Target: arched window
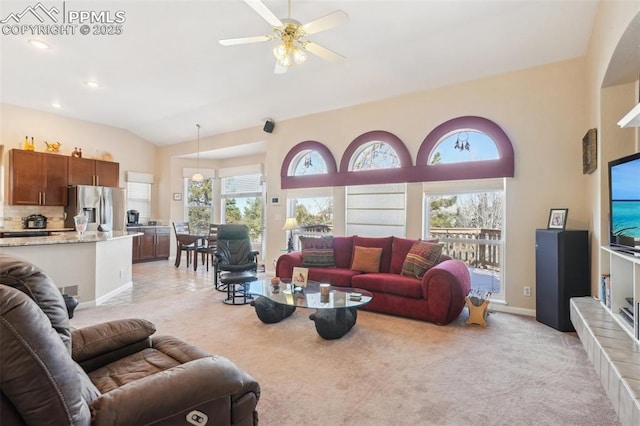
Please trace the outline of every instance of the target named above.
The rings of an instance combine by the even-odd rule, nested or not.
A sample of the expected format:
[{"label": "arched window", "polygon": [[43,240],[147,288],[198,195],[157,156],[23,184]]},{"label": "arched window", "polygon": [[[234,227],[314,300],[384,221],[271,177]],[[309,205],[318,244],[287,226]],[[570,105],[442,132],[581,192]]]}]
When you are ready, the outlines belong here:
[{"label": "arched window", "polygon": [[338,184],[337,177],[337,167],[335,159],[328,148],[322,143],[315,141],[305,141],[294,146],[287,154],[282,164],[281,171],[281,185],[282,189],[336,186]]},{"label": "arched window", "polygon": [[487,135],[481,132],[470,129],[459,129],[442,138],[431,151],[428,164],[444,164],[474,161],[495,160],[499,160],[499,154],[495,142]]},{"label": "arched window", "polygon": [[362,144],[350,159],[349,171],[375,170],[396,168],[400,167],[400,160],[397,153],[392,146],[387,143],[380,141],[373,141]]},{"label": "arched window", "polygon": [[288,173],[289,176],[300,176],[324,174],[328,174],[328,169],[325,160],[318,151],[308,149],[299,152],[294,158],[290,165],[290,169]]},{"label": "arched window", "polygon": [[347,235],[385,236],[390,235],[401,237],[406,236],[406,179],[398,170],[405,166],[405,170],[411,166],[411,160],[408,150],[402,141],[393,134],[382,131],[372,131],[364,134],[355,139],[346,150],[341,165],[341,172],[346,171],[345,175],[346,197],[346,220],[345,227]]},{"label": "arched window", "polygon": [[466,116],[452,119],[441,124],[428,134],[421,145],[416,158],[416,169],[413,177],[418,180],[426,182],[434,181],[464,180],[509,177],[514,177],[514,153],[512,144],[508,137],[497,124],[485,118],[473,116]]}]

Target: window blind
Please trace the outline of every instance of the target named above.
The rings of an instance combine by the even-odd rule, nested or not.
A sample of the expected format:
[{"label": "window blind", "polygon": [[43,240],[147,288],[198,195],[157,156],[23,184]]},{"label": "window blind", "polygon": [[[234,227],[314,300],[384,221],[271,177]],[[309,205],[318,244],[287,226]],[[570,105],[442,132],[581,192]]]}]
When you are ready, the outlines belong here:
[{"label": "window blind", "polygon": [[346,235],[356,235],[378,237],[391,236],[406,237],[406,184],[400,184],[368,185],[347,187],[346,204]]}]

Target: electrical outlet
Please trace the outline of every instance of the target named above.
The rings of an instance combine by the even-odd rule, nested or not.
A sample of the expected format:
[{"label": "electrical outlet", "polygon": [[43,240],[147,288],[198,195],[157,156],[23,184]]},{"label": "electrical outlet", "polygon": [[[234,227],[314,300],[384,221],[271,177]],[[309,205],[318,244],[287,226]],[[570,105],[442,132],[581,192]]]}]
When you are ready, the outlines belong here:
[{"label": "electrical outlet", "polygon": [[531,287],[529,286],[525,286],[523,292],[524,296],[530,297],[531,295]]}]

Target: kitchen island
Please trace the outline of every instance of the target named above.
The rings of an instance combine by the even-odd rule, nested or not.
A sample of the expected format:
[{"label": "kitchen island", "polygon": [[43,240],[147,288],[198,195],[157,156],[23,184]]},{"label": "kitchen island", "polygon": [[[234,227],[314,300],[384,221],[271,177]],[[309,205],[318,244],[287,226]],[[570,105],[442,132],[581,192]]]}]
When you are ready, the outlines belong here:
[{"label": "kitchen island", "polygon": [[56,285],[64,293],[78,297],[81,307],[98,305],[122,291],[132,286],[132,238],[141,234],[116,231],[105,233],[94,231],[81,236],[75,232],[60,232],[50,236],[6,238],[0,239],[0,252],[26,259],[44,270],[52,279]]}]

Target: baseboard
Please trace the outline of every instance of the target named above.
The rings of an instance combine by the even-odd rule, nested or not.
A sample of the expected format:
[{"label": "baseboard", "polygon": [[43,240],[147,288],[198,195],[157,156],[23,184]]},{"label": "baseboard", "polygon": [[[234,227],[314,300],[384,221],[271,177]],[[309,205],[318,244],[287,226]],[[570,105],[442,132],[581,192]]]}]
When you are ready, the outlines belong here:
[{"label": "baseboard", "polygon": [[522,308],[509,306],[503,301],[492,301],[488,308],[489,311],[503,312],[508,313],[529,316],[535,317],[536,311],[533,309]]},{"label": "baseboard", "polygon": [[105,302],[111,298],[116,296],[121,293],[132,288],[133,284],[132,281],[128,281],[130,282],[126,283],[118,288],[100,297],[95,300],[95,305],[99,305]]}]

